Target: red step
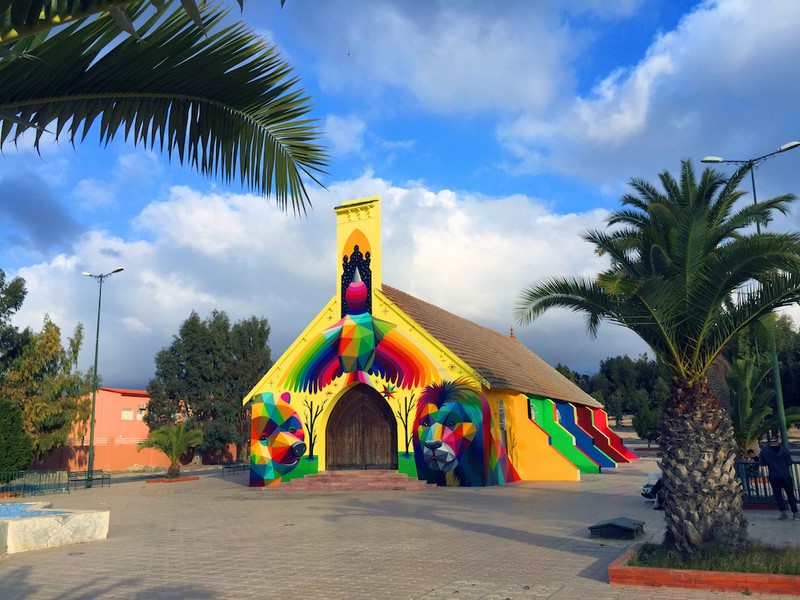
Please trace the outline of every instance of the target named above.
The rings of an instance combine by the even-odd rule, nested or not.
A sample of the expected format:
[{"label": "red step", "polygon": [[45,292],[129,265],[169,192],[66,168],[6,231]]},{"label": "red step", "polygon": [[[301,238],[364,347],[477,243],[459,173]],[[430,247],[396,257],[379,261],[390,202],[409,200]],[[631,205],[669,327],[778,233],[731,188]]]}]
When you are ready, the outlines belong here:
[{"label": "red step", "polygon": [[407,491],[417,491],[433,488],[427,482],[414,479],[396,471],[382,470],[332,470],[310,475],[263,489],[278,491],[371,491],[384,490]]}]

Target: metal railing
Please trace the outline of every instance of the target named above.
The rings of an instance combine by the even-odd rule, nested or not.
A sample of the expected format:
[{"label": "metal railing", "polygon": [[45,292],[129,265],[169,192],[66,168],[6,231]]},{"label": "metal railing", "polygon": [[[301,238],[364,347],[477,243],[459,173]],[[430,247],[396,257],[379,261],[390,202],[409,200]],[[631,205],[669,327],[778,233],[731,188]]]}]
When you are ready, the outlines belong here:
[{"label": "metal railing", "polygon": [[[764,465],[742,461],[735,463],[735,470],[742,483],[743,491],[743,501],[749,503],[773,503],[774,499],[768,476],[768,468]],[[799,488],[800,478],[800,463],[793,463],[790,467],[796,495]]]},{"label": "metal railing", "polygon": [[69,493],[68,471],[46,471],[30,470],[28,471],[0,471],[0,496],[31,496],[48,493]]}]

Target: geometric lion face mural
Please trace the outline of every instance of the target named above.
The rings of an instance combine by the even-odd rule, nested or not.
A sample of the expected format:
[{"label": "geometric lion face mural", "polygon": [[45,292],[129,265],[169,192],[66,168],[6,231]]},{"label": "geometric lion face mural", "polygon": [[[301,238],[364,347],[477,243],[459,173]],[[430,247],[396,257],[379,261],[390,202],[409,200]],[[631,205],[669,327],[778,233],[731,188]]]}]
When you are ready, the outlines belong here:
[{"label": "geometric lion face mural", "polygon": [[257,487],[270,486],[278,483],[281,477],[294,469],[306,450],[303,425],[297,413],[289,403],[290,397],[289,393],[284,393],[281,399],[275,399],[272,393],[262,393],[253,397],[251,425],[251,455],[250,486]]},{"label": "geometric lion face mural", "polygon": [[517,480],[518,476],[509,462],[504,449],[491,434],[491,414],[486,398],[464,380],[448,381],[427,386],[419,397],[412,435],[417,472],[420,478],[444,486],[485,486]]}]

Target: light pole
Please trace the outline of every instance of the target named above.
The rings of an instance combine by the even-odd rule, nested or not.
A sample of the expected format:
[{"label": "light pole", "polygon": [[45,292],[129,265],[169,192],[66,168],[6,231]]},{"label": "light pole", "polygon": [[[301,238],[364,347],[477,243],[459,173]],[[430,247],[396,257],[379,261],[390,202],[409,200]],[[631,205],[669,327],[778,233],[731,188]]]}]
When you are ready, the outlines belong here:
[{"label": "light pole", "polygon": [[116,273],[123,271],[124,267],[118,267],[110,272],[103,274],[96,275],[88,272],[83,272],[80,274],[97,280],[99,284],[96,336],[93,378],[93,391],[91,405],[90,434],[86,484],[85,488],[91,488],[93,480],[94,452],[94,434],[95,422],[96,400],[98,385],[98,361],[99,339],[100,315],[102,296],[102,289],[103,283],[107,278]]},{"label": "light pole", "polygon": [[[775,337],[774,322],[765,327],[769,338],[776,400],[776,410],[781,431],[782,443],[788,449],[788,434],[784,406]],[[777,150],[755,158],[744,160],[733,160],[715,156],[707,156],[700,160],[704,163],[716,163],[733,164],[747,167],[750,172],[753,195],[753,204],[757,204],[756,186],[754,174],[755,168],[776,155],[791,150],[800,146],[800,141],[791,141],[780,146]],[[760,222],[756,222],[757,233],[761,233]]]}]

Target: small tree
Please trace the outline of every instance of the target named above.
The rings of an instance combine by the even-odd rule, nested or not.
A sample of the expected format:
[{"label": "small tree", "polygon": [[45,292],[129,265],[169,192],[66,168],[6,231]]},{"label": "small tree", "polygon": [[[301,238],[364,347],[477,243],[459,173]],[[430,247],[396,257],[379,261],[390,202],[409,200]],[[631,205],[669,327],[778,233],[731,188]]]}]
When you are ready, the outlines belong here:
[{"label": "small tree", "polygon": [[322,413],[327,402],[325,399],[320,405],[315,406],[313,400],[309,401],[307,398],[303,402],[307,410],[306,417],[306,428],[308,432],[308,455],[309,459],[314,459],[314,447],[317,440],[316,422],[318,418]]},{"label": "small tree", "polygon": [[14,471],[27,469],[33,459],[33,444],[31,438],[24,432],[22,415],[18,406],[8,399],[0,398],[0,471]]},{"label": "small tree", "polygon": [[640,439],[647,440],[649,448],[652,441],[657,441],[659,437],[661,415],[662,411],[658,408],[651,407],[647,403],[641,404],[633,418],[633,426]]},{"label": "small tree", "polygon": [[398,399],[398,407],[395,413],[403,426],[404,430],[405,450],[405,456],[408,457],[410,453],[409,451],[412,442],[410,429],[411,421],[411,414],[414,410],[417,404],[413,391],[410,395],[403,398],[402,402]]},{"label": "small tree", "polygon": [[170,461],[167,477],[176,478],[180,476],[180,458],[190,448],[202,443],[204,439],[204,432],[199,429],[187,429],[185,423],[162,426],[155,430],[150,432],[147,439],[138,444],[138,450],[146,448],[156,448],[165,453]]},{"label": "small tree", "polygon": [[605,403],[605,409],[609,416],[613,417],[615,420],[615,426],[620,427],[623,414],[623,393],[621,390],[617,389],[608,396]]}]

